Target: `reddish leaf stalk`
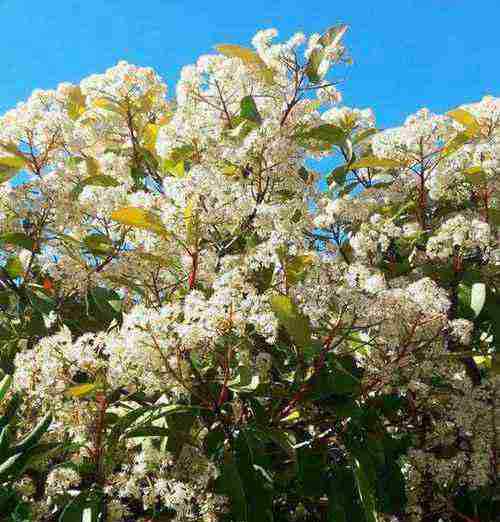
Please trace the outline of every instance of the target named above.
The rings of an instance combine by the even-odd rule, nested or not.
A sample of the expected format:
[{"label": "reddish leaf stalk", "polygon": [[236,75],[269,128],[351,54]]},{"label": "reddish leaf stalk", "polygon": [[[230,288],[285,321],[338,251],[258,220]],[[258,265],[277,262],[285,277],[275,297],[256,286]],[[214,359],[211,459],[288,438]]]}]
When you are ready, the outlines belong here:
[{"label": "reddish leaf stalk", "polygon": [[197,274],[198,266],[198,252],[195,252],[191,255],[192,259],[192,267],[188,282],[189,286],[190,291],[191,290],[195,287],[196,283]]}]

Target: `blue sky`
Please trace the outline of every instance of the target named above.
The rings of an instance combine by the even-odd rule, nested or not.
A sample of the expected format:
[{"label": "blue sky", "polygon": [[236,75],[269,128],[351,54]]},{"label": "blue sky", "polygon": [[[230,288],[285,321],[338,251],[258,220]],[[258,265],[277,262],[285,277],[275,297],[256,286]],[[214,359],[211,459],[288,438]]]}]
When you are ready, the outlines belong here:
[{"label": "blue sky", "polygon": [[121,59],[156,68],[172,89],[183,65],[194,61],[198,55],[210,52],[216,43],[236,43],[247,45],[257,29],[276,27],[284,38],[299,30],[309,33],[323,30],[341,20],[351,26],[346,40],[355,61],[341,87],[346,105],[374,107],[380,127],[398,125],[407,115],[424,105],[435,111],[444,111],[462,103],[475,101],[485,94],[500,95],[499,39],[500,0],[355,0],[340,2],[325,0],[182,1],[178,0],[51,0],[44,2],[33,0],[0,0],[0,16],[2,31],[0,42],[0,114],[26,97],[35,88],[52,88],[62,81],[76,82],[92,73],[101,72]]}]

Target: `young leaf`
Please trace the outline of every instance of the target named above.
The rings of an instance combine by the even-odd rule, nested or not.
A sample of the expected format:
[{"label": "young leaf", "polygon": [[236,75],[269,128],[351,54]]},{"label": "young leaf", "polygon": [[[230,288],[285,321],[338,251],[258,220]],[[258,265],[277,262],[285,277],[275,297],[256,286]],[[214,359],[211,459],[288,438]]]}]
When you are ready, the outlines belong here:
[{"label": "young leaf", "polygon": [[480,132],[480,127],[479,123],[473,115],[467,111],[458,107],[457,109],[448,112],[447,114],[456,121],[462,125],[466,128],[466,133],[471,137],[476,135]]},{"label": "young leaf", "polygon": [[185,176],[186,171],[185,170],[185,163],[183,160],[177,161],[168,158],[163,160],[162,165],[162,170],[164,173],[168,173],[175,177],[181,178]]},{"label": "young leaf", "polygon": [[79,86],[73,86],[70,90],[68,96],[68,101],[66,109],[71,120],[75,120],[79,118],[85,111],[85,105],[86,99],[84,95],[83,95]]},{"label": "young leaf", "polygon": [[368,156],[356,161],[350,165],[350,169],[371,168],[400,168],[404,165],[400,162],[396,160],[385,158],[379,158],[372,156]]},{"label": "young leaf", "polygon": [[88,186],[114,187],[121,185],[117,180],[110,176],[102,174],[96,174],[98,175],[93,175],[86,178],[81,182],[81,188]]},{"label": "young leaf", "polygon": [[0,156],[0,167],[7,169],[21,170],[26,164],[26,160],[19,156]]},{"label": "young leaf", "polygon": [[135,207],[124,207],[111,213],[111,219],[112,219],[122,224],[137,228],[148,230],[165,237],[170,236],[157,217],[149,211]]},{"label": "young leaf", "polygon": [[225,56],[232,58],[238,58],[242,60],[245,64],[250,65],[256,65],[260,67],[265,67],[265,64],[258,54],[254,51],[250,49],[238,45],[232,44],[221,44],[214,47],[217,51]]},{"label": "young leaf", "polygon": [[84,384],[73,386],[67,389],[65,393],[68,397],[77,398],[82,398],[88,396],[94,392],[98,388],[97,384],[93,383]]}]

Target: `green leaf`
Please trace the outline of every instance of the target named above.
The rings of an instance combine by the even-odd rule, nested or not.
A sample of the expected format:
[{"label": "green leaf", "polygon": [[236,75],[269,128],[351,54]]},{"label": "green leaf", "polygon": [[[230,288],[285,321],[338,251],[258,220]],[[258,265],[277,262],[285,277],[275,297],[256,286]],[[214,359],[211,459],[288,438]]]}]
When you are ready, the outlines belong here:
[{"label": "green leaf", "polygon": [[0,429],[0,462],[2,462],[10,455],[9,448],[11,440],[11,429],[9,424]]},{"label": "green leaf", "polygon": [[356,145],[360,143],[369,137],[379,132],[377,128],[369,128],[360,131],[354,136],[353,141],[353,145]]},{"label": "green leaf", "polygon": [[316,83],[320,82],[322,78],[319,74],[319,68],[324,57],[324,49],[314,49],[311,53],[305,69],[306,74],[308,78],[311,83]]},{"label": "green leaf", "polygon": [[23,275],[24,273],[24,269],[19,257],[14,255],[9,257],[5,265],[5,269],[10,277],[14,279]]},{"label": "green leaf", "polygon": [[259,125],[262,123],[262,118],[258,110],[257,106],[253,97],[249,95],[244,97],[241,101],[240,106],[240,116],[245,119],[249,121],[253,122]]},{"label": "green leaf", "polygon": [[331,124],[322,124],[307,131],[299,134],[297,136],[300,140],[307,139],[305,140],[312,139],[324,142],[330,146],[343,144],[346,138],[346,133],[341,127]]},{"label": "green leaf", "polygon": [[125,225],[137,228],[148,230],[167,238],[169,235],[159,219],[155,215],[148,211],[137,207],[124,207],[111,213],[111,219]]},{"label": "green leaf", "polygon": [[286,276],[287,284],[290,285],[296,284],[298,282],[303,280],[307,272],[307,270],[313,263],[315,259],[314,255],[307,254],[303,254],[305,255],[295,256],[290,258],[284,261],[284,269]]},{"label": "green leaf", "polygon": [[366,522],[377,522],[378,520],[376,508],[376,503],[373,465],[372,464],[369,455],[364,451],[358,451],[356,456],[352,456],[352,461],[353,471],[360,499],[363,506],[366,519]]},{"label": "green leaf", "polygon": [[4,233],[0,235],[0,242],[5,243],[23,248],[29,250],[33,251],[35,247],[35,241],[31,238],[25,234],[20,232],[7,232],[9,233]]},{"label": "green leaf", "polygon": [[82,188],[86,186],[91,186],[112,187],[116,187],[120,185],[120,182],[110,176],[103,174],[98,174],[87,177],[81,183]]},{"label": "green leaf", "polygon": [[105,255],[110,253],[113,249],[113,245],[111,240],[106,236],[102,234],[97,233],[86,236],[83,240],[83,242],[90,252],[100,255]]},{"label": "green leaf", "polygon": [[339,44],[342,38],[348,29],[348,25],[344,24],[339,24],[329,28],[319,39],[318,42],[321,45],[327,47],[331,46],[333,47]]},{"label": "green leaf", "polygon": [[327,176],[326,180],[328,185],[330,185],[334,182],[339,185],[343,185],[345,183],[347,174],[350,169],[349,165],[345,164],[340,166],[336,168]]},{"label": "green leaf", "polygon": [[305,72],[310,82],[317,83],[323,78],[319,74],[319,68],[325,56],[325,47],[334,46],[338,44],[348,28],[348,26],[344,24],[340,24],[330,28],[319,38],[318,43],[320,44],[321,48],[314,49],[310,54],[309,59],[305,68]]},{"label": "green leaf", "polygon": [[362,168],[400,168],[404,166],[400,161],[395,160],[387,158],[380,158],[372,156],[368,156],[370,157],[365,157],[351,164],[349,167],[351,170]]},{"label": "green leaf", "polygon": [[488,209],[488,218],[490,223],[497,226],[500,226],[500,209],[495,208],[492,208]]},{"label": "green leaf", "polygon": [[1,402],[9,390],[12,383],[12,376],[7,374],[3,378],[1,382],[0,380],[0,402]]},{"label": "green leaf", "polygon": [[191,145],[184,145],[173,149],[170,153],[170,158],[173,162],[177,164],[181,161],[188,161],[192,158],[194,151],[194,147]]},{"label": "green leaf", "polygon": [[3,479],[9,476],[14,474],[17,469],[17,465],[21,462],[24,456],[24,452],[20,452],[13,455],[6,460],[0,464],[0,479]]},{"label": "green leaf", "polygon": [[311,329],[309,319],[300,312],[292,301],[290,297],[284,295],[274,294],[270,300],[271,308],[294,342],[298,345],[303,347],[307,345],[311,342]]},{"label": "green leaf", "polygon": [[47,431],[49,427],[52,422],[52,416],[50,413],[45,415],[35,427],[22,439],[14,446],[13,450],[17,452],[21,452],[26,450],[32,447],[39,442],[42,437]]},{"label": "green leaf", "polygon": [[474,312],[476,318],[480,313],[485,303],[486,299],[486,285],[483,283],[474,283],[471,288],[470,302],[470,306]]},{"label": "green leaf", "polygon": [[102,287],[95,287],[90,292],[89,296],[91,300],[92,308],[90,311],[94,316],[107,321],[108,322],[114,319],[120,320],[121,315],[122,301],[119,295],[115,291]]},{"label": "green leaf", "polygon": [[7,425],[16,413],[21,403],[20,395],[16,392],[11,398],[7,405],[4,409],[4,413],[0,419],[0,429]]},{"label": "green leaf", "polygon": [[302,494],[309,496],[320,497],[324,493],[327,486],[325,479],[325,473],[327,465],[327,446],[324,444],[315,444],[299,448],[297,451],[298,463],[298,478]]},{"label": "green leaf", "polygon": [[260,383],[259,375],[252,373],[249,367],[245,366],[240,366],[237,378],[233,380],[228,383],[228,388],[235,392],[242,393],[249,393],[255,391],[258,387]]},{"label": "green leaf", "polygon": [[58,519],[58,522],[96,522],[101,521],[101,509],[103,498],[102,493],[96,490],[86,490],[88,491],[83,491],[66,505]]},{"label": "green leaf", "polygon": [[235,517],[235,522],[248,522],[249,518],[248,513],[248,507],[242,480],[234,459],[231,453],[226,452],[220,475],[218,481],[221,492],[227,495],[230,499],[232,515]]},{"label": "green leaf", "polygon": [[171,431],[167,428],[156,426],[145,426],[147,427],[142,427],[128,431],[126,433],[124,437],[127,438],[133,438],[156,437],[165,437],[170,435]]},{"label": "green leaf", "polygon": [[334,474],[329,483],[328,494],[328,522],[350,522],[350,520],[355,520],[349,508],[350,500],[351,502],[352,493],[347,485],[351,485],[352,479],[351,473],[347,470],[339,466],[335,467]]}]

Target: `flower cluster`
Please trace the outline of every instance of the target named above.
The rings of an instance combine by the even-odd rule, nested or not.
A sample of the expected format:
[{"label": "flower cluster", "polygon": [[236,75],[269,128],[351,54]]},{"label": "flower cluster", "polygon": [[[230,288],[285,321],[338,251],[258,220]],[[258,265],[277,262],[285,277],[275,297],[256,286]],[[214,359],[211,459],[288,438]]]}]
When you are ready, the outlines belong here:
[{"label": "flower cluster", "polygon": [[[325,517],[324,498],[330,497],[329,512],[349,520],[351,509],[389,520],[474,520],[500,508],[492,491],[500,478],[499,277],[500,99],[489,97],[438,116],[423,108],[397,128],[378,131],[372,110],[343,107],[332,70],[348,61],[342,39],[347,26],[340,25],[308,38],[300,33],[279,44],[275,29],[261,31],[252,39],[253,49],[226,44],[183,69],[173,101],[167,101],[165,82],[152,70],[123,62],[76,85],[62,84],[54,91],[39,91],[0,118],[0,255],[2,368],[14,376],[15,397],[24,397],[19,432],[36,427],[41,412],[52,414],[45,454],[6,479],[31,508],[34,520],[56,520],[65,509],[98,510],[113,522],[157,520],[263,520]],[[326,191],[317,186],[323,176],[310,169],[306,160],[335,156],[339,163],[326,178]],[[23,170],[23,182],[7,182]]]}]

